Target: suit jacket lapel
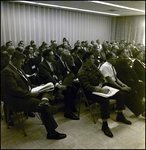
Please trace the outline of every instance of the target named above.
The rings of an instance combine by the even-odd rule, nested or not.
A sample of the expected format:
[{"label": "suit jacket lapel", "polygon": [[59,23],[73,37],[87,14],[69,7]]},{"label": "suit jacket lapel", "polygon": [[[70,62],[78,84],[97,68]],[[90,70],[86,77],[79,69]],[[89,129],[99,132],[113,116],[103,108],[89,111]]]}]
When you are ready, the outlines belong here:
[{"label": "suit jacket lapel", "polygon": [[[28,84],[29,84],[30,87],[31,87],[31,83],[30,80],[27,77],[22,69],[19,70],[22,71],[24,75],[27,78],[27,80],[23,76],[18,70],[16,70],[12,65],[9,64],[9,66],[15,72],[20,75],[24,80],[27,81]],[[28,81],[27,81],[28,80]]]},{"label": "suit jacket lapel", "polygon": [[44,65],[50,73],[51,72],[52,72],[50,67],[46,61],[44,59],[43,63],[44,61]]}]

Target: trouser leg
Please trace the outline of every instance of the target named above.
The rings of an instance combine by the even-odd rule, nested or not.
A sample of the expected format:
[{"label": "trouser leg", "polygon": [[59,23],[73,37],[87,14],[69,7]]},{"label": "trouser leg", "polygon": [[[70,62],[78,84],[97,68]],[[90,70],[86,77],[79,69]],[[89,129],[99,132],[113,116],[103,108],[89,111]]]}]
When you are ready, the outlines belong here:
[{"label": "trouser leg", "polygon": [[30,111],[33,112],[40,112],[41,113],[41,117],[47,131],[48,132],[55,130],[58,126],[55,120],[51,111],[50,112],[48,108],[47,112],[46,110],[38,110],[36,107],[36,105],[37,107],[40,101],[39,99],[35,98],[31,98]]},{"label": "trouser leg", "polygon": [[138,82],[136,86],[137,94],[137,95],[140,100],[142,100],[143,97],[145,97],[145,83],[141,82]]},{"label": "trouser leg", "polygon": [[87,99],[90,99],[100,104],[101,116],[102,119],[106,119],[110,118],[109,107],[109,99],[102,97],[101,97],[97,95],[92,94],[88,94],[87,97]]},{"label": "trouser leg", "polygon": [[65,113],[69,113],[71,110],[71,108],[75,106],[75,98],[76,98],[73,90],[72,87],[67,87],[67,89],[68,90],[64,91],[63,95],[64,93],[64,97],[65,109]]},{"label": "trouser leg", "polygon": [[118,110],[124,110],[125,106],[124,108],[125,102],[124,98],[125,100],[124,93],[120,91],[118,91],[114,96],[110,97],[108,97],[116,100],[117,111]]},{"label": "trouser leg", "polygon": [[140,114],[144,112],[144,106],[143,106],[141,101],[136,98],[132,96],[127,92],[125,90],[124,94],[125,96],[125,105],[137,116],[141,115]]}]

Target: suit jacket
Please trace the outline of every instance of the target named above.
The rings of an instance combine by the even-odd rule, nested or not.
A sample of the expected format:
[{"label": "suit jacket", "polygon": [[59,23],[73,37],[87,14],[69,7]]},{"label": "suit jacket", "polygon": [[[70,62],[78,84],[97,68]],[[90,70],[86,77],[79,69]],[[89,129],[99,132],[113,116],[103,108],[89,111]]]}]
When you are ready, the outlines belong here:
[{"label": "suit jacket", "polygon": [[115,65],[115,68],[117,72],[117,77],[124,83],[131,87],[131,86],[135,86],[133,85],[138,82],[138,77],[136,73],[128,64],[126,59],[118,58]]},{"label": "suit jacket", "polygon": [[[26,79],[11,65],[9,64],[1,73],[1,77],[3,92],[3,94],[7,101],[9,101],[10,107],[12,110],[19,111],[26,110],[26,111],[30,109],[30,101],[31,95],[30,97],[29,85],[32,88],[36,86],[34,85],[32,85],[30,81],[25,74]],[[23,70],[21,70],[24,74]]]},{"label": "suit jacket", "polygon": [[82,65],[82,60],[76,55],[71,55],[73,56],[75,65],[77,69],[77,73],[78,71]]},{"label": "suit jacket", "polygon": [[34,58],[30,58],[27,63],[26,61],[22,67],[21,66],[22,69],[25,73],[30,75],[34,73],[37,73],[37,68],[35,64]]},{"label": "suit jacket", "polygon": [[54,85],[59,81],[57,80],[53,77],[53,75],[57,75],[58,77],[58,70],[57,65],[55,61],[53,62],[52,63],[52,64],[54,71],[52,72],[49,65],[48,64],[45,60],[39,64],[38,68],[39,72],[38,70],[39,74],[39,80],[40,84],[44,84],[50,82],[52,82]]},{"label": "suit jacket", "polygon": [[77,74],[78,70],[77,70],[76,66],[72,66],[67,60],[66,62],[69,69],[69,71],[67,68],[65,64],[63,63],[65,63],[63,60],[63,62],[60,60],[58,60],[57,63],[57,65],[60,71],[59,72],[59,76],[60,74],[59,78],[62,80],[64,80],[68,74],[67,72],[70,71],[72,73],[76,76],[77,76]]},{"label": "suit jacket", "polygon": [[145,68],[143,64],[141,64],[143,63],[138,60],[136,58],[133,64],[133,68],[137,74],[139,79],[143,81],[144,83],[145,81]]}]

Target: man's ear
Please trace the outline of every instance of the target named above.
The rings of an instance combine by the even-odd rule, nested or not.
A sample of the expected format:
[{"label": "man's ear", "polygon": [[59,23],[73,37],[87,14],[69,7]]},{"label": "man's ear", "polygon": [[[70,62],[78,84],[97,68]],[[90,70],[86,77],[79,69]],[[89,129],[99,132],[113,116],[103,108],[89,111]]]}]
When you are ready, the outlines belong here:
[{"label": "man's ear", "polygon": [[15,57],[13,60],[13,62],[17,62],[18,61]]}]

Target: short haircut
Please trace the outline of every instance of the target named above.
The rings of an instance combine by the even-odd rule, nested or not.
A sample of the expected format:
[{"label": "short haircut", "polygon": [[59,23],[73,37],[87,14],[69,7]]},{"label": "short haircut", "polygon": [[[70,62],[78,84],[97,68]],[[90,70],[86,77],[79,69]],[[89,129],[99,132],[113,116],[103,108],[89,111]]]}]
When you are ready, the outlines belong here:
[{"label": "short haircut", "polygon": [[2,53],[1,51],[1,58],[4,59],[5,57],[9,58],[9,53],[7,51],[3,51]]},{"label": "short haircut", "polygon": [[6,41],[6,46],[11,42],[13,41],[8,41],[7,43]]},{"label": "short haircut", "polygon": [[111,59],[114,55],[114,53],[110,52],[109,51],[106,55],[106,60],[107,60]]},{"label": "short haircut", "polygon": [[26,57],[22,52],[16,51],[15,51],[12,56],[11,59],[12,62],[14,59],[20,60],[22,58],[26,59],[24,58]]},{"label": "short haircut", "polygon": [[6,48],[8,48],[4,45],[1,46],[1,51],[6,51]]},{"label": "short haircut", "polygon": [[82,57],[83,62],[87,62],[85,61],[90,58],[91,54],[92,55],[94,54],[91,52],[85,52],[83,55],[83,59]]},{"label": "short haircut", "polygon": [[23,49],[20,47],[15,48],[16,51],[23,52]]},{"label": "short haircut", "polygon": [[84,49],[80,49],[76,52],[79,54],[83,54],[82,55],[86,52]]},{"label": "short haircut", "polygon": [[125,48],[121,47],[118,51],[117,49],[117,56],[121,55],[121,53],[125,51]]},{"label": "short haircut", "polygon": [[43,56],[45,60],[46,56],[50,56],[50,52],[53,50],[50,49],[45,49],[47,50],[43,51]]}]

